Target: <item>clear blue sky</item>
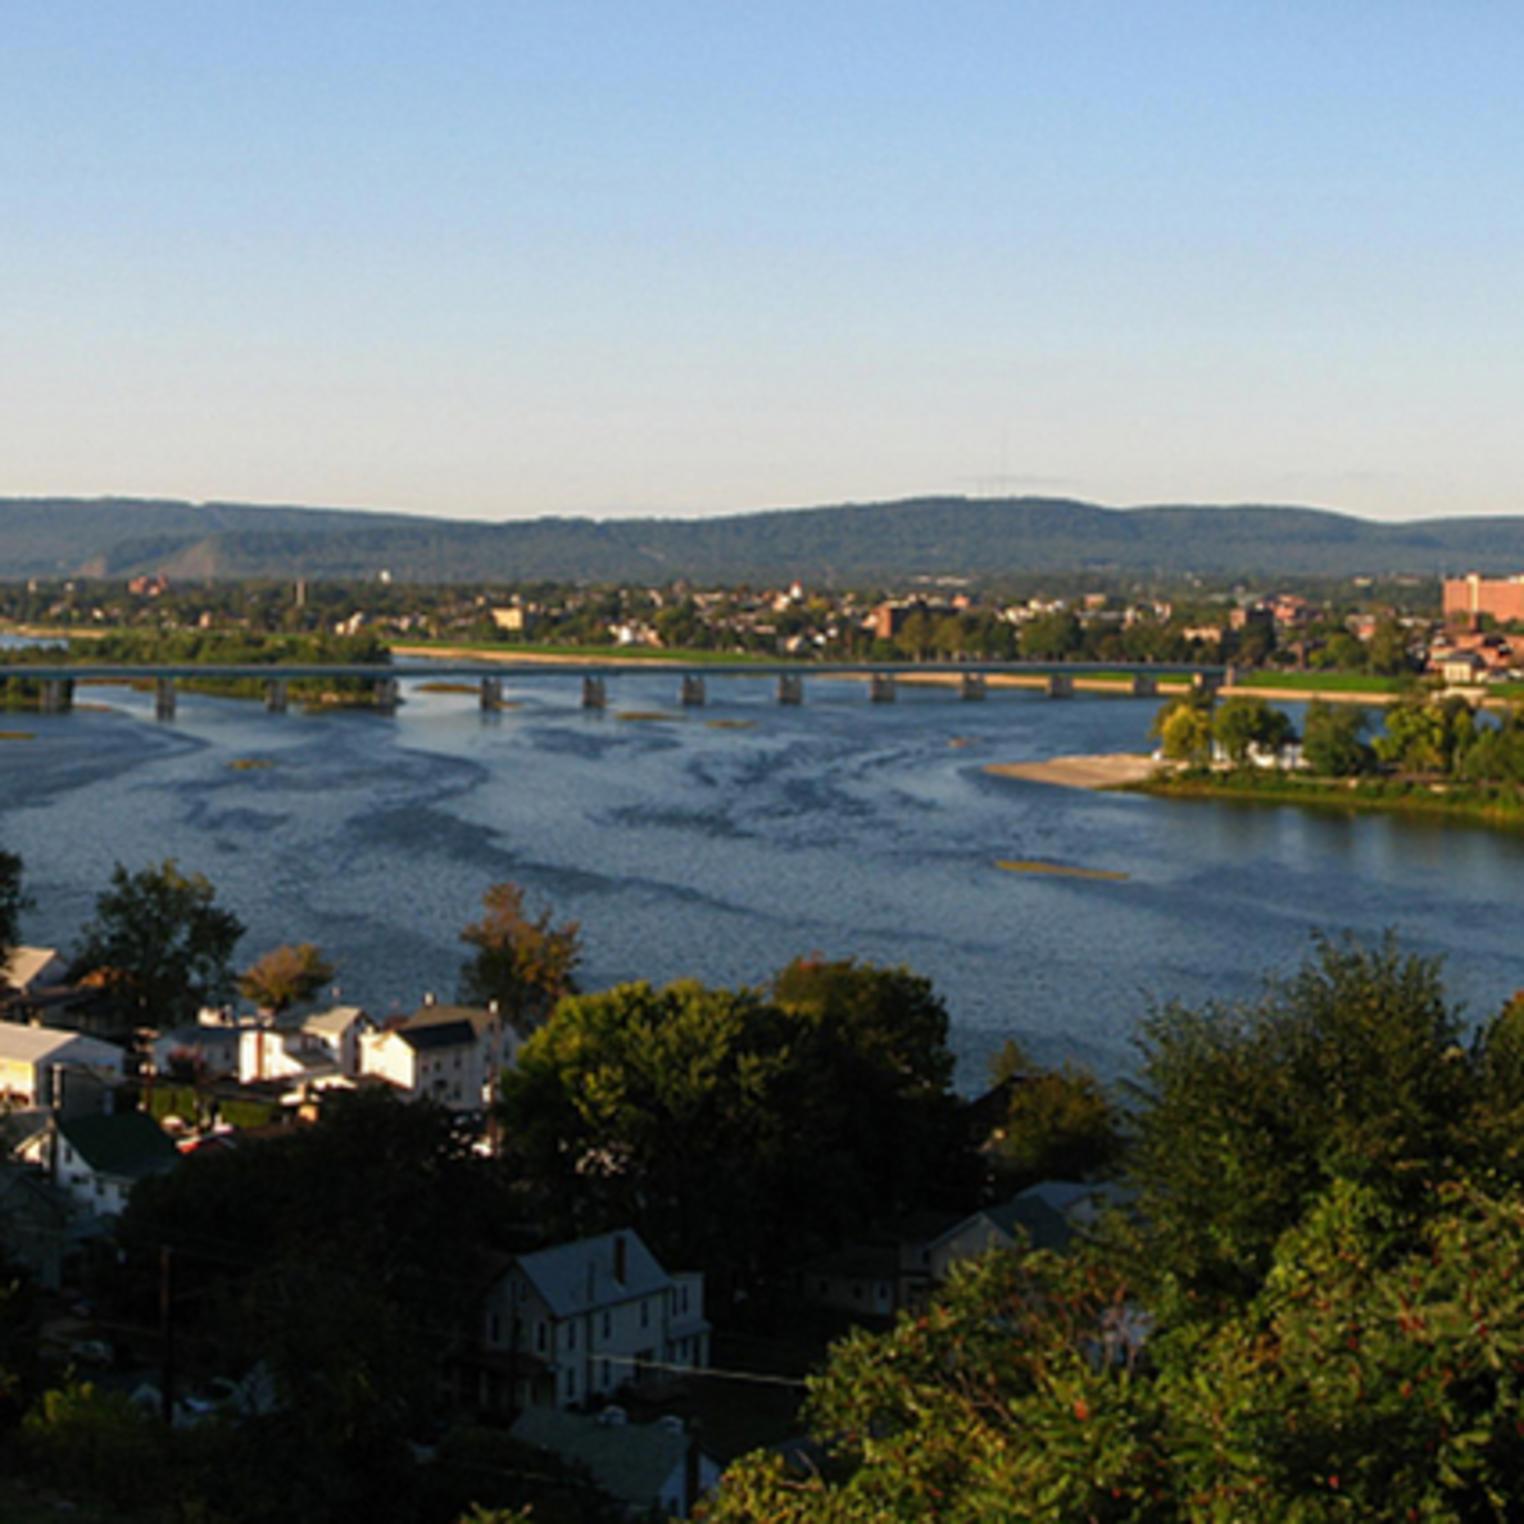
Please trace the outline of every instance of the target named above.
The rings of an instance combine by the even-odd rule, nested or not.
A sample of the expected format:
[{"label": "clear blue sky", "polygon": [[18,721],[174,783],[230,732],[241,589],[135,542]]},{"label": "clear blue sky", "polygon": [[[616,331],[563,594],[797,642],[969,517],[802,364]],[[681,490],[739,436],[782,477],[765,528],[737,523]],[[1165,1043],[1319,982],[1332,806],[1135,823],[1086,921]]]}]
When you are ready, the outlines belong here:
[{"label": "clear blue sky", "polygon": [[1517,4],[1390,0],[1044,0],[1040,3],[549,0],[292,0],[0,0],[0,493],[126,493],[383,506],[492,519],[552,513],[693,513],[937,491],[1058,493],[1111,501],[1298,501],[1389,517],[1524,510],[1524,17]]}]

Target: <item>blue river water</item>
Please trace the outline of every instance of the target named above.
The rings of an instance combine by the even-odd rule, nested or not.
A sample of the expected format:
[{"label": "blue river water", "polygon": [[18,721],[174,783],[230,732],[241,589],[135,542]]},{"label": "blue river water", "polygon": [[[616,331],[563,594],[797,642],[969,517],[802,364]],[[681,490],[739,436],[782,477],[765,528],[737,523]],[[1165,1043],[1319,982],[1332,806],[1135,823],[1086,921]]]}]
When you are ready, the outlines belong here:
[{"label": "blue river water", "polygon": [[[582,712],[574,673],[512,684],[507,713],[481,715],[472,695],[415,690],[394,718],[361,713],[267,716],[259,705],[182,694],[175,722],[155,723],[149,697],[120,688],[81,688],[85,709],[63,716],[0,716],[32,739],[0,741],[0,846],[22,853],[34,906],[23,922],[28,939],[69,946],[118,860],[134,868],[169,857],[208,876],[248,929],[239,954],[248,960],[281,941],[313,940],[338,964],[342,994],[381,1014],[453,992],[463,952],[458,936],[493,881],[519,881],[533,904],[582,923],[586,987],[635,978],[758,984],[797,953],[903,963],[931,977],[949,1005],[962,1088],[977,1088],[991,1052],[1013,1035],[1043,1062],[1074,1058],[1113,1076],[1133,1061],[1132,1032],[1152,1002],[1247,998],[1309,953],[1314,931],[1395,932],[1415,951],[1446,956],[1450,991],[1480,1018],[1524,984],[1524,940],[1517,932],[1524,836],[1395,819],[1081,792],[990,777],[986,763],[1143,748],[1155,701],[999,693],[976,705],[943,690],[903,688],[895,705],[870,705],[859,682],[811,681],[802,708],[779,707],[762,679],[710,679],[708,708],[681,712],[671,673],[613,679],[607,714]],[[1011,858],[1123,872],[1122,881],[1006,873],[995,862]]]}]

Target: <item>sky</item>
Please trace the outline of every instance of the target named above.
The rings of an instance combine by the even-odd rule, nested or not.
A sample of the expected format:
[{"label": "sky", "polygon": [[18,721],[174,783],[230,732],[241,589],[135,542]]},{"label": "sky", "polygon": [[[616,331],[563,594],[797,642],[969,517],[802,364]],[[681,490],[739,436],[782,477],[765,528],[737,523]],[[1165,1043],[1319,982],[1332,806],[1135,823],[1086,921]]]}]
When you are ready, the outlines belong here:
[{"label": "sky", "polygon": [[478,0],[0,0],[0,495],[128,495],[365,506],[495,520],[551,514],[696,516],[778,506],[944,493],[1068,495],[1107,503],[1296,501],[1387,519],[1524,511],[1524,17],[1511,0],[933,0]]}]

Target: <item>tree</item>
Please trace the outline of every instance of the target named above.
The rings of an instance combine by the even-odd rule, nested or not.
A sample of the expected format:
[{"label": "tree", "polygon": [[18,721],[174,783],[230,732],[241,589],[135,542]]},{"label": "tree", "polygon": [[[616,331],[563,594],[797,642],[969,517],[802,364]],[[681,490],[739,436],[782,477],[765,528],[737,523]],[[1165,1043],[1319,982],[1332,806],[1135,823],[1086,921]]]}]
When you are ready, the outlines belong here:
[{"label": "tree", "polygon": [[73,966],[75,977],[94,972],[136,1020],[157,1025],[171,1025],[192,1016],[198,1006],[225,996],[230,984],[230,959],[244,928],[234,914],[214,905],[215,891],[204,875],[183,875],[173,860],[132,873],[119,863],[113,871],[110,888],[98,897],[94,919],[86,926]]},{"label": "tree", "polygon": [[482,1005],[495,1001],[505,1020],[522,1036],[535,1029],[562,998],[576,991],[574,972],[581,958],[579,926],[575,921],[553,926],[549,910],[532,920],[525,914],[523,889],[506,881],[488,888],[483,898],[485,916],[462,931],[461,940],[477,949],[460,974],[460,997],[467,1002]]},{"label": "tree", "polygon": [[1194,766],[1204,766],[1210,762],[1213,735],[1212,716],[1209,710],[1198,705],[1181,703],[1171,707],[1160,728],[1161,750],[1167,759],[1186,762]]},{"label": "tree", "polygon": [[1373,760],[1372,749],[1361,739],[1368,722],[1366,712],[1358,706],[1330,704],[1320,699],[1308,703],[1303,726],[1303,758],[1310,771],[1319,776],[1333,777],[1352,776],[1368,770]]},{"label": "tree", "polygon": [[1464,698],[1453,696],[1439,701],[1415,697],[1390,706],[1384,716],[1384,733],[1373,743],[1376,754],[1384,763],[1409,771],[1447,774],[1476,737],[1474,714]]},{"label": "tree", "polygon": [[1396,1210],[1417,1211],[1436,1180],[1448,1179],[1469,1151],[1467,1124],[1472,1078],[1461,1043],[1461,1019],[1445,998],[1436,961],[1403,955],[1390,939],[1370,949],[1353,940],[1318,940],[1315,955],[1290,979],[1269,984],[1260,1002],[1195,1010],[1168,1005],[1146,1018],[1138,1040],[1142,1055],[1131,1169],[1151,1231],[1149,1261],[1158,1277],[1204,1306],[1250,1293],[1263,1278],[1274,1245],[1334,1179],[1348,1179],[1376,1191]]},{"label": "tree", "polygon": [[1258,747],[1276,753],[1292,735],[1291,721],[1283,712],[1272,707],[1260,698],[1239,695],[1228,698],[1212,715],[1212,733],[1235,766],[1244,766],[1252,748]]},{"label": "tree", "polygon": [[0,964],[4,961],[18,940],[20,915],[28,903],[22,891],[22,859],[16,855],[0,850]]},{"label": "tree", "polygon": [[1055,1071],[1033,1064],[1014,1041],[1007,1041],[990,1066],[994,1083],[1009,1081],[1009,1105],[988,1152],[1003,1189],[1017,1189],[1045,1179],[1078,1179],[1097,1173],[1116,1161],[1121,1151],[1120,1116],[1094,1075],[1067,1064]]},{"label": "tree", "polygon": [[291,1006],[308,1000],[334,977],[334,968],[312,943],[302,943],[294,945],[282,945],[264,954],[238,978],[238,990],[244,997],[253,1001],[261,1008],[279,1014]]},{"label": "tree", "polygon": [[1022,624],[1019,635],[1019,650],[1022,659],[1047,661],[1063,660],[1079,649],[1082,642],[1082,634],[1078,620],[1072,612],[1060,610],[1038,615]]},{"label": "tree", "polygon": [[1384,616],[1377,620],[1369,643],[1367,657],[1371,671],[1378,674],[1395,676],[1410,672],[1413,664],[1409,651],[1409,634],[1396,619],[1390,616]]}]

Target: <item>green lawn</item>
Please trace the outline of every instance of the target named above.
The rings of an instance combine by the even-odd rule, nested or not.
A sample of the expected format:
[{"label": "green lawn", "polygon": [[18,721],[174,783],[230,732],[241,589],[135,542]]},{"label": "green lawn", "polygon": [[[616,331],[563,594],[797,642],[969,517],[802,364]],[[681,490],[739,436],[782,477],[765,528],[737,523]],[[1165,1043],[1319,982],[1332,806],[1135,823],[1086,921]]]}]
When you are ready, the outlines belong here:
[{"label": "green lawn", "polygon": [[1412,678],[1385,676],[1364,673],[1335,671],[1313,672],[1248,671],[1240,673],[1240,681],[1245,686],[1312,692],[1352,692],[1399,693],[1412,684]]},{"label": "green lawn", "polygon": [[[417,649],[435,648],[480,652],[510,659],[515,656],[550,656],[584,660],[677,663],[688,665],[775,664],[792,658],[749,652],[733,652],[676,648],[656,648],[613,645],[572,645],[450,639],[409,638],[392,642],[392,648]],[[810,663],[799,661],[801,668]]]}]

